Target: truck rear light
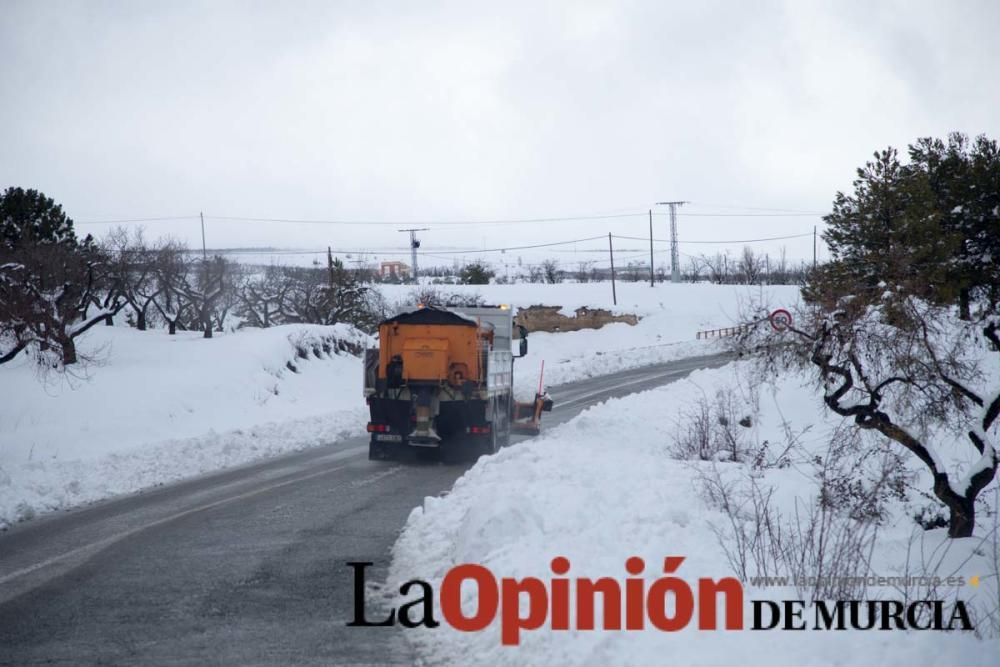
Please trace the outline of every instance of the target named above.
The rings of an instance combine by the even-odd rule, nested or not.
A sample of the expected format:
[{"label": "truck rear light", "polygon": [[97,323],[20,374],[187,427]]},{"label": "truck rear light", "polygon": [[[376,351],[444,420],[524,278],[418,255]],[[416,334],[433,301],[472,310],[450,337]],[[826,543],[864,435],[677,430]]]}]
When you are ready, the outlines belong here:
[{"label": "truck rear light", "polygon": [[490,434],[490,425],[484,425],[482,426],[473,426],[467,427],[467,432],[471,434]]},{"label": "truck rear light", "polygon": [[383,424],[367,423],[367,432],[372,433],[384,433],[389,432],[390,428],[387,424]]}]

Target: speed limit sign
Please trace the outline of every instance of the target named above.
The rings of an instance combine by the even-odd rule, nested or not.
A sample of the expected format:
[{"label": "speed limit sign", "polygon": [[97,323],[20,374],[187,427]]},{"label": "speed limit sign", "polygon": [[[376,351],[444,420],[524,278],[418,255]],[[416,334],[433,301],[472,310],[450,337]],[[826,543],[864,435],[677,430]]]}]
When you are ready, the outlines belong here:
[{"label": "speed limit sign", "polygon": [[775,331],[783,331],[790,327],[792,323],[792,317],[789,311],[782,309],[778,309],[769,314],[768,320]]}]

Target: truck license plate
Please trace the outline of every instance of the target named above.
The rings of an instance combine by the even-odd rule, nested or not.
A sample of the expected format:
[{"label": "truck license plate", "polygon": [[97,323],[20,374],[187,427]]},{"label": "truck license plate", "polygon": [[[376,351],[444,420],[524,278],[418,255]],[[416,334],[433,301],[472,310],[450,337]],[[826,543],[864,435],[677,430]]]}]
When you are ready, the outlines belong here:
[{"label": "truck license plate", "polygon": [[390,434],[380,433],[375,435],[376,441],[391,442],[402,442],[402,436],[398,434]]}]

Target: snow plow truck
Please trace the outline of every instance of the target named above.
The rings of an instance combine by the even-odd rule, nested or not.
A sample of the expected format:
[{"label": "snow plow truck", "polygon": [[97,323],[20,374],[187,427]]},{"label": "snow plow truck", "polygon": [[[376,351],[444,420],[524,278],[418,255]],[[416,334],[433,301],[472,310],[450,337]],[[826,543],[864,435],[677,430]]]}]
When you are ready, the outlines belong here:
[{"label": "snow plow truck", "polygon": [[[552,402],[540,387],[532,403],[517,403],[512,390],[514,359],[527,354],[527,333],[523,326],[515,326],[509,306],[449,308],[417,307],[388,318],[379,324],[379,347],[366,350],[364,393],[369,409],[369,459],[394,459],[413,452],[435,453],[446,461],[469,459],[496,452],[509,442],[512,429],[536,432],[541,412],[551,410]],[[512,344],[517,341],[517,354],[512,354]]]}]

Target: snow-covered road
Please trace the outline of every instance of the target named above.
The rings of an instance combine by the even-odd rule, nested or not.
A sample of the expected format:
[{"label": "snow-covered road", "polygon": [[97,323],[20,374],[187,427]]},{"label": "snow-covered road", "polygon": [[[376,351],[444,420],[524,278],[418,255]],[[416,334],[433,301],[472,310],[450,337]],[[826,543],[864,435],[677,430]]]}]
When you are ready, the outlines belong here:
[{"label": "snow-covered road", "polygon": [[[412,508],[446,491],[469,466],[411,465],[367,461],[365,439],[351,439],[194,479],[14,526],[0,537],[0,642],[6,659],[20,665],[41,659],[89,662],[219,661],[229,663],[361,662],[410,664],[409,648],[392,630],[346,628],[353,605],[349,561],[372,561],[372,579],[385,578],[391,547]],[[558,405],[546,418],[548,429],[569,420],[594,403],[667,382],[695,368],[722,364],[723,357],[678,361],[637,372],[626,372],[551,389]]]}]

